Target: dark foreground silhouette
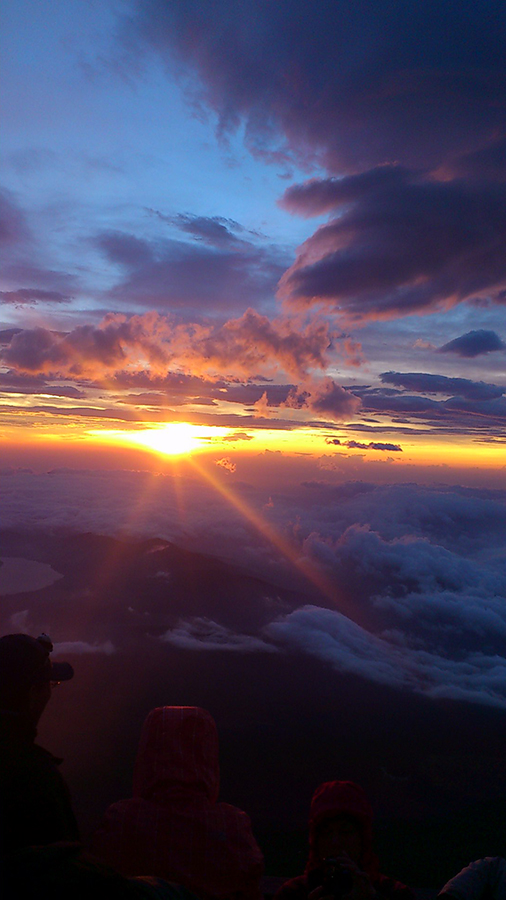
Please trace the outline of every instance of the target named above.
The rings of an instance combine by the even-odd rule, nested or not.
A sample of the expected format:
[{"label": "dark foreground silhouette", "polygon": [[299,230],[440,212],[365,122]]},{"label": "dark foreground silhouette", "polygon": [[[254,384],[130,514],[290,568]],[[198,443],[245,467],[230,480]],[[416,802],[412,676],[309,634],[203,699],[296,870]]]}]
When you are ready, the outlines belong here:
[{"label": "dark foreground silhouette", "polygon": [[252,834],[249,818],[245,813],[226,803],[218,802],[219,785],[218,738],[215,722],[207,711],[194,707],[161,707],[150,712],[143,727],[134,772],[132,798],[118,802],[109,807],[91,843],[91,850],[96,856],[126,875],[138,875],[148,872],[182,884],[203,898],[235,898],[239,900],[257,900],[260,896],[260,880],[263,870],[263,856]]},{"label": "dark foreground silhouette", "polygon": [[[219,774],[217,733],[213,718],[204,710],[194,707],[162,707],[151,711],[144,726],[135,770],[133,797],[110,806],[92,842],[93,855],[81,845],[67,787],[59,771],[60,760],[36,744],[37,726],[56,685],[73,677],[71,665],[51,662],[52,643],[46,634],[37,639],[22,634],[0,637],[0,886],[4,898],[74,898],[158,897],[181,900],[256,900],[260,895],[262,854],[253,836],[248,817],[241,810],[218,801]],[[278,891],[277,900],[317,900],[408,900],[414,895],[408,887],[381,875],[372,848],[372,810],[360,786],[349,782],[326,782],[316,790],[311,806],[309,857],[304,874],[289,881]],[[440,895],[457,900],[506,900],[506,861],[498,856],[473,862],[446,883]],[[264,894],[273,896],[263,881]]]}]

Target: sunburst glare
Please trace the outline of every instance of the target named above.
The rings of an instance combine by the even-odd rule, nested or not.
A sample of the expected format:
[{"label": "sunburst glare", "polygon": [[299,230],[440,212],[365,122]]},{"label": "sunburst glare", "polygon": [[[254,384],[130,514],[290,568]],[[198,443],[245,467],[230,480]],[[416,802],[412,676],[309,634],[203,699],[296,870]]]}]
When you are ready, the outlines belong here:
[{"label": "sunburst glare", "polygon": [[195,425],[190,423],[179,422],[166,424],[160,427],[152,428],[137,432],[119,431],[100,432],[110,440],[123,444],[134,444],[164,456],[179,456],[186,455],[209,446],[216,441],[221,439],[230,433],[230,429],[222,427],[210,427]]}]

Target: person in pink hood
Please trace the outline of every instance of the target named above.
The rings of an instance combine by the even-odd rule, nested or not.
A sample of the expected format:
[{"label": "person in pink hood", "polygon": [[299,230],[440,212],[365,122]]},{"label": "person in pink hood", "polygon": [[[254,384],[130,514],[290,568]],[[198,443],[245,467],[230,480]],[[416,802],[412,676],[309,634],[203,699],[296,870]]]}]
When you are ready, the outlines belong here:
[{"label": "person in pink hood", "polygon": [[233,806],[218,801],[219,783],[218,738],[215,722],[208,712],[196,707],[161,707],[151,711],[143,726],[134,771],[132,798],[120,801],[109,807],[100,826],[94,835],[90,849],[95,856],[125,875],[155,875],[184,886],[203,900],[258,900],[263,866],[262,854],[253,836],[248,815]]},{"label": "person in pink hood", "polygon": [[367,900],[414,900],[414,893],[403,884],[380,874],[377,859],[372,848],[372,809],[361,787],[351,781],[333,781],[321,784],[314,793],[311,803],[309,825],[309,855],[304,874],[285,883],[277,892],[275,900]]}]

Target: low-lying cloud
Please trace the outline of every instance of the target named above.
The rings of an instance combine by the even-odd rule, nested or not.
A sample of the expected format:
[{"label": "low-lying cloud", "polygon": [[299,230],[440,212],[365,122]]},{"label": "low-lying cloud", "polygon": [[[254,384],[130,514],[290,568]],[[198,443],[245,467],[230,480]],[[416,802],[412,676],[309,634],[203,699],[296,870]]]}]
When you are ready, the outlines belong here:
[{"label": "low-lying cloud", "polygon": [[413,691],[435,698],[463,700],[506,708],[506,660],[501,656],[476,651],[461,661],[450,660],[436,652],[407,648],[369,633],[338,612],[307,606],[269,625],[266,631],[269,637],[290,649],[305,652],[329,663],[339,671],[357,675],[375,682]]},{"label": "low-lying cloud", "polygon": [[[272,607],[272,620],[254,629],[222,623],[215,614],[183,618],[163,635],[167,643],[198,651],[271,652],[282,650],[312,655],[343,671],[406,690],[506,707],[506,679],[504,645],[506,634],[506,574],[504,551],[506,536],[506,492],[440,485],[427,488],[412,484],[382,486],[359,482],[334,485],[321,481],[265,492],[251,485],[230,486],[239,501],[232,506],[208,484],[180,476],[176,483],[172,477],[130,472],[60,472],[43,475],[24,473],[5,475],[1,501],[2,527],[23,531],[90,532],[120,536],[165,538],[208,555],[216,555],[269,584],[275,597],[277,585],[300,595],[300,607],[280,614],[279,604]],[[82,652],[113,652],[103,638],[82,646]],[[316,583],[328,586],[321,591],[301,578],[301,571],[319,573]],[[80,652],[71,643],[65,652]],[[249,508],[252,514],[245,516],[238,509]],[[291,552],[285,556],[279,548],[288,546]],[[279,535],[273,544],[266,535]]]},{"label": "low-lying cloud", "polygon": [[175,628],[168,630],[159,640],[183,649],[202,651],[251,652],[276,652],[276,646],[251,635],[235,633],[210,619],[201,617],[195,617],[188,620],[180,620]]}]

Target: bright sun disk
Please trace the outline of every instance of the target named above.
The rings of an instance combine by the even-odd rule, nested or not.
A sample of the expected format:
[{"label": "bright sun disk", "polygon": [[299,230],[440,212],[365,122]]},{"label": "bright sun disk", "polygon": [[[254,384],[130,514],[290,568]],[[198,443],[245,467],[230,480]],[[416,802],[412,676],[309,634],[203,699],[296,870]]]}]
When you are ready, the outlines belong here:
[{"label": "bright sun disk", "polygon": [[229,428],[209,427],[177,422],[139,432],[108,432],[108,437],[120,442],[140,445],[154,452],[169,456],[184,455],[211,443],[212,439],[221,438],[230,432]]}]

